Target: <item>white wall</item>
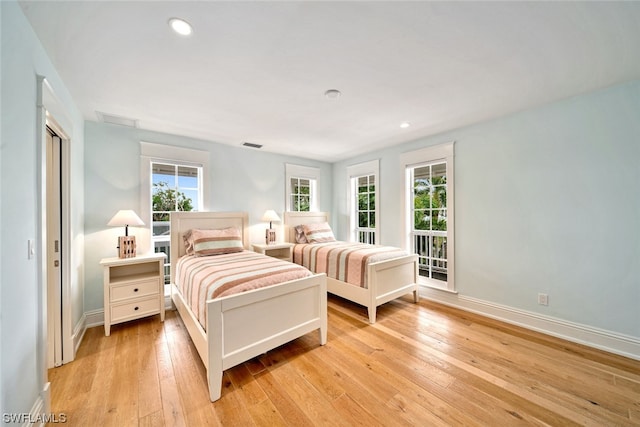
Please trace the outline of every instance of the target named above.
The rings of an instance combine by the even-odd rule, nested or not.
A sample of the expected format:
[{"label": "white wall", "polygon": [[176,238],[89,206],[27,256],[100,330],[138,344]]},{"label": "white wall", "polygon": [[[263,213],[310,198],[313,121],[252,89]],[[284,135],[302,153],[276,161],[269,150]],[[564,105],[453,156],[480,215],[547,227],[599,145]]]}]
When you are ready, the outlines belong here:
[{"label": "white wall", "polygon": [[[513,309],[587,328],[634,341],[637,350],[640,336],[640,180],[640,82],[636,81],[498,119],[397,146],[334,164],[334,214],[339,235],[346,237],[348,230],[346,198],[346,166],[380,157],[381,213],[382,243],[401,245],[401,192],[403,180],[399,157],[401,153],[430,145],[455,141],[456,223],[456,285],[459,295],[441,295],[444,301],[464,306],[464,299],[506,310]],[[549,293],[549,306],[537,305],[537,293]],[[428,290],[430,296],[438,295],[438,291]]]},{"label": "white wall", "polygon": [[[76,249],[83,246],[83,222],[83,169],[82,165],[83,121],[68,92],[17,4],[12,1],[1,1],[1,65],[2,75],[1,99],[2,109],[1,126],[0,175],[1,195],[0,228],[2,235],[0,250],[2,265],[0,276],[2,326],[1,332],[0,371],[2,390],[1,401],[2,413],[29,413],[39,399],[46,381],[43,377],[44,357],[42,339],[46,331],[38,331],[44,312],[38,301],[45,301],[43,286],[39,281],[37,258],[27,259],[27,239],[39,240],[41,217],[38,154],[36,104],[38,75],[46,77],[70,117],[74,130],[71,140],[72,213],[71,230],[73,236],[72,269],[76,272],[82,269],[82,252]],[[73,322],[78,322],[84,310],[82,306],[82,273],[72,274]]]},{"label": "white wall", "polygon": [[[120,126],[86,121],[85,126],[86,143],[85,152],[85,202],[86,218],[85,225],[86,241],[85,254],[86,264],[85,309],[89,311],[103,309],[102,273],[99,263],[102,258],[116,256],[116,241],[122,230],[105,226],[112,215],[119,209],[129,208],[140,212],[140,141],[202,150],[209,153],[209,194],[205,195],[210,210],[223,211],[248,211],[251,227],[252,242],[261,242],[267,226],[259,220],[266,209],[272,209],[282,213],[285,207],[285,163],[319,167],[321,171],[320,206],[328,211],[331,207],[332,169],[330,164],[268,153],[256,150]],[[149,232],[147,228],[131,228],[129,233],[146,238]],[[283,240],[283,233],[278,231],[278,239]],[[274,228],[281,225],[274,223]]]}]

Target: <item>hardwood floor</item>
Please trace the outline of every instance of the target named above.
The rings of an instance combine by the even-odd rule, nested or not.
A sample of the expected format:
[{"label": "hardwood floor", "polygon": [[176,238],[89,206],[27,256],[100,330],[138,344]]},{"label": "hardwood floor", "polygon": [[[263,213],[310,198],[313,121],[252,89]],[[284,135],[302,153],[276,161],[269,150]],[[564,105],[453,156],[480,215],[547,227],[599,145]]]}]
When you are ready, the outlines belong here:
[{"label": "hardwood floor", "polygon": [[329,338],[326,346],[318,346],[318,333],[312,333],[225,372],[222,398],[214,403],[209,402],[204,368],[176,311],[169,311],[163,324],[157,316],[112,327],[111,337],[105,337],[103,327],[89,328],[74,362],[48,371],[52,387],[52,412],[66,415],[69,426],[148,426],[259,425],[264,426],[293,425],[439,426],[588,425],[611,426],[640,425],[640,362],[585,347],[423,300],[418,305],[405,298],[380,306],[376,325],[367,324],[366,309],[330,295],[329,300]]}]

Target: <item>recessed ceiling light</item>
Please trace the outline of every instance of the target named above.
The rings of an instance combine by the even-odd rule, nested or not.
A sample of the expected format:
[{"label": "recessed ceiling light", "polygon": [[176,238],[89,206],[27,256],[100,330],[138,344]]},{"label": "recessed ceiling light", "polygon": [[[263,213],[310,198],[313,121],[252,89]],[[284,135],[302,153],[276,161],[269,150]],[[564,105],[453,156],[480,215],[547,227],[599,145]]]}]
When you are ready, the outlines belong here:
[{"label": "recessed ceiling light", "polygon": [[325,97],[332,99],[336,99],[340,97],[341,96],[341,92],[339,90],[335,89],[330,89],[324,92]]},{"label": "recessed ceiling light", "polygon": [[410,123],[408,122],[404,122],[400,124],[400,128],[404,128],[403,129],[410,127]]},{"label": "recessed ceiling light", "polygon": [[189,23],[182,19],[178,18],[171,18],[168,23],[173,30],[180,35],[187,36],[191,35],[193,31],[192,27]]}]

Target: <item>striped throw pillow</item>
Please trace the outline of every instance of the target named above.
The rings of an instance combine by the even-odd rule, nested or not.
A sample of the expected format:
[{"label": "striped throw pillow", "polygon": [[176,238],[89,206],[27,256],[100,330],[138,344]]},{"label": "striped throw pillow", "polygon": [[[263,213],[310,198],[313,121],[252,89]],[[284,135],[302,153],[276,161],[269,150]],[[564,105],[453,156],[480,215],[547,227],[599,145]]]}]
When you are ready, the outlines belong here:
[{"label": "striped throw pillow", "polygon": [[326,221],[321,223],[315,223],[307,224],[303,225],[303,229],[308,243],[315,243],[332,242],[336,240],[330,226]]},{"label": "striped throw pillow", "polygon": [[229,253],[240,252],[244,250],[241,234],[237,228],[233,227],[222,229],[215,229],[211,230],[205,229],[195,229],[191,230],[191,239],[193,250],[194,256],[205,256],[225,254]]}]

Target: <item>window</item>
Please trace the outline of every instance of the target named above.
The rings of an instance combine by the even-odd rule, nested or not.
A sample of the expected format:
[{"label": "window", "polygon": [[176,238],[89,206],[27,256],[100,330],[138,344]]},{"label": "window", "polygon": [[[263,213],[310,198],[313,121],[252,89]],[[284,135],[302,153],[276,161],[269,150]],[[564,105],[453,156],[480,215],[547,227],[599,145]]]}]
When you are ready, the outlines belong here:
[{"label": "window", "polygon": [[446,199],[447,193],[446,170],[446,163],[437,163],[408,168],[411,175],[412,194],[413,222],[412,226],[413,248],[415,253],[419,255],[420,275],[426,277],[444,281],[447,281],[447,218]]},{"label": "window", "polygon": [[290,181],[291,189],[290,201],[291,205],[291,211],[310,211],[311,201],[311,181],[310,179],[295,177],[291,177]]},{"label": "window", "polygon": [[318,211],[318,205],[317,198],[318,196],[318,184],[320,172],[318,168],[308,167],[289,164],[285,164],[286,192],[286,211]]},{"label": "window", "polygon": [[422,284],[455,291],[453,278],[453,143],[440,146],[432,147],[403,155],[407,187],[405,204],[408,235],[408,249],[419,256],[419,272]]},{"label": "window", "polygon": [[155,253],[164,252],[167,256],[165,266],[165,283],[170,283],[170,211],[199,211],[206,210],[203,197],[206,180],[209,153],[196,150],[141,142],[141,209],[143,220],[146,224],[150,224],[150,247]]},{"label": "window", "polygon": [[354,205],[356,212],[357,223],[355,229],[357,240],[362,243],[376,244],[375,231],[376,222],[375,217],[376,213],[375,204],[375,175],[368,175],[354,178],[356,187],[357,201]]},{"label": "window", "polygon": [[[155,253],[164,252],[169,260],[170,254],[170,211],[200,211],[202,167],[155,162],[151,161],[152,176],[151,201],[152,230],[151,237]],[[170,274],[168,265],[165,265],[165,281],[169,284]]]},{"label": "window", "polygon": [[351,240],[363,243],[375,244],[380,241],[377,217],[379,199],[377,190],[378,160],[373,161],[347,167],[347,173],[349,177],[350,222]]}]

